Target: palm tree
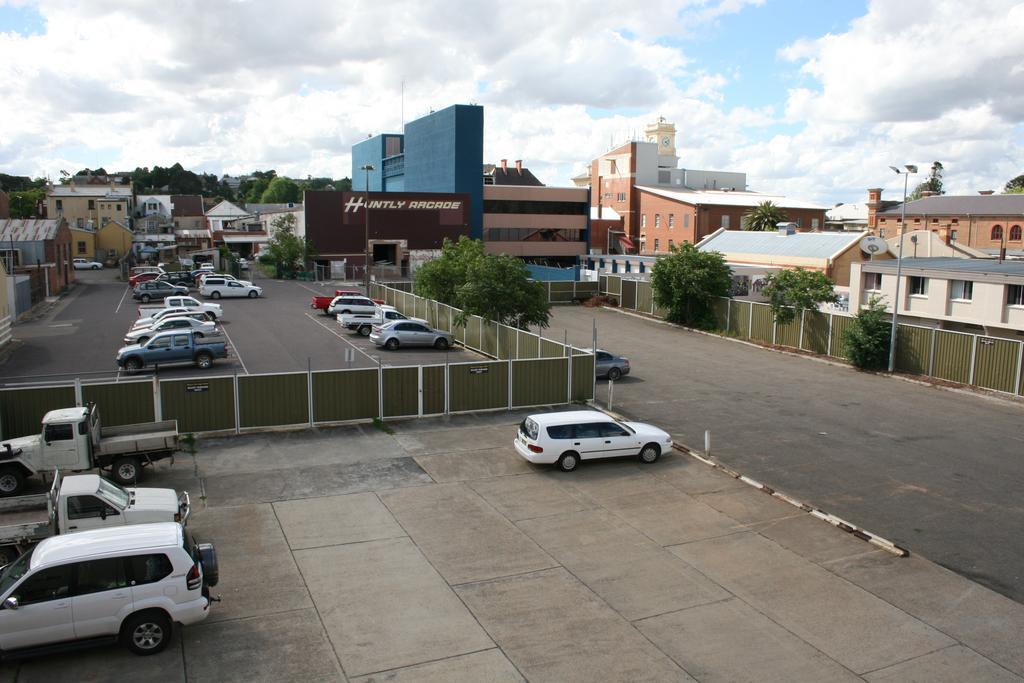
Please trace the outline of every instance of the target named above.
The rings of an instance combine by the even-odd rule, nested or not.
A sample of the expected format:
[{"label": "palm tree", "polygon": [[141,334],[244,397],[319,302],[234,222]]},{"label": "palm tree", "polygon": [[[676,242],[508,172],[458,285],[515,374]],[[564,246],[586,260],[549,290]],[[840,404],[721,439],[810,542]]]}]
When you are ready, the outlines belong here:
[{"label": "palm tree", "polygon": [[778,223],[783,222],[787,220],[787,216],[784,210],[769,200],[759,204],[743,216],[741,223],[744,230],[753,231],[771,231],[776,229]]}]

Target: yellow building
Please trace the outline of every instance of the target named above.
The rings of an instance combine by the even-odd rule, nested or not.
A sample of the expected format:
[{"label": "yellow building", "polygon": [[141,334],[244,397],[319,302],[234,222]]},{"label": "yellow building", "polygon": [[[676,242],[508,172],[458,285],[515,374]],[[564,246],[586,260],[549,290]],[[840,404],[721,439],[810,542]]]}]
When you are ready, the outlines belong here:
[{"label": "yellow building", "polygon": [[63,218],[67,220],[69,227],[88,227],[90,223],[95,228],[100,228],[105,220],[121,220],[125,222],[132,213],[133,205],[133,198],[131,186],[112,183],[107,184],[63,185],[49,187],[46,198],[47,216],[56,219]]},{"label": "yellow building", "polygon": [[84,228],[70,227],[71,239],[71,249],[72,257],[81,257],[91,259],[95,259],[96,247],[96,234],[95,230]]},{"label": "yellow building", "polygon": [[110,220],[96,231],[96,252],[97,258],[104,260],[123,258],[131,249],[133,236],[133,232],[116,220]]}]

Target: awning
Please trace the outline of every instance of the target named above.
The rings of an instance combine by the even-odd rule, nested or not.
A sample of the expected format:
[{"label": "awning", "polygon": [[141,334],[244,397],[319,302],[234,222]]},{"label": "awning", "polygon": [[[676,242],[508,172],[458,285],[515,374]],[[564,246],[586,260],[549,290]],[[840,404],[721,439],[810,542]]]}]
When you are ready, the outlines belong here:
[{"label": "awning", "polygon": [[223,235],[223,242],[231,244],[232,243],[253,243],[260,244],[269,242],[269,238],[265,235],[255,234],[251,236],[233,235]]},{"label": "awning", "polygon": [[629,236],[625,234],[618,235],[619,243],[624,247],[631,250],[635,250],[635,246],[634,243]]}]

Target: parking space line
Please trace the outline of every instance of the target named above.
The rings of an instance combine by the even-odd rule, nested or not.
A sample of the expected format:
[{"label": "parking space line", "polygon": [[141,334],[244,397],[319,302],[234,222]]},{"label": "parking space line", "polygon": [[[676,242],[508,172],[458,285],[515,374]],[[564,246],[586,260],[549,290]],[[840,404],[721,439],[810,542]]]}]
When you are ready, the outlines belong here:
[{"label": "parking space line", "polygon": [[126,297],[128,292],[131,291],[131,287],[126,287],[124,292],[115,310],[115,314],[118,313]]},{"label": "parking space line", "polygon": [[[307,312],[305,315],[315,322],[320,327],[337,337],[360,353],[365,356],[376,364],[378,362],[378,358],[370,355],[364,351],[347,339],[337,331],[329,327],[319,320],[317,320],[317,317]],[[385,363],[384,365],[389,365]]]},{"label": "parking space line", "polygon": [[228,334],[227,330],[221,325],[221,331],[225,337],[231,345],[231,347],[234,351],[236,356],[246,375],[250,374],[247,369],[242,358],[240,353],[237,347],[233,342]]}]

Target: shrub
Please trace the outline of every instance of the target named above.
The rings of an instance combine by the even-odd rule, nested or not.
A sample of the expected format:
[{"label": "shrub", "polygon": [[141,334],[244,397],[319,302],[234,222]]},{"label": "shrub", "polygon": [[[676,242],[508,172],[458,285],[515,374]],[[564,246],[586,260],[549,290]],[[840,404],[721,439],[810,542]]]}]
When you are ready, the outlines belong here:
[{"label": "shrub", "polygon": [[887,368],[891,330],[891,321],[887,320],[886,308],[877,296],[873,296],[865,307],[856,314],[852,325],[845,331],[842,341],[843,354],[858,368],[868,370],[879,370]]}]

